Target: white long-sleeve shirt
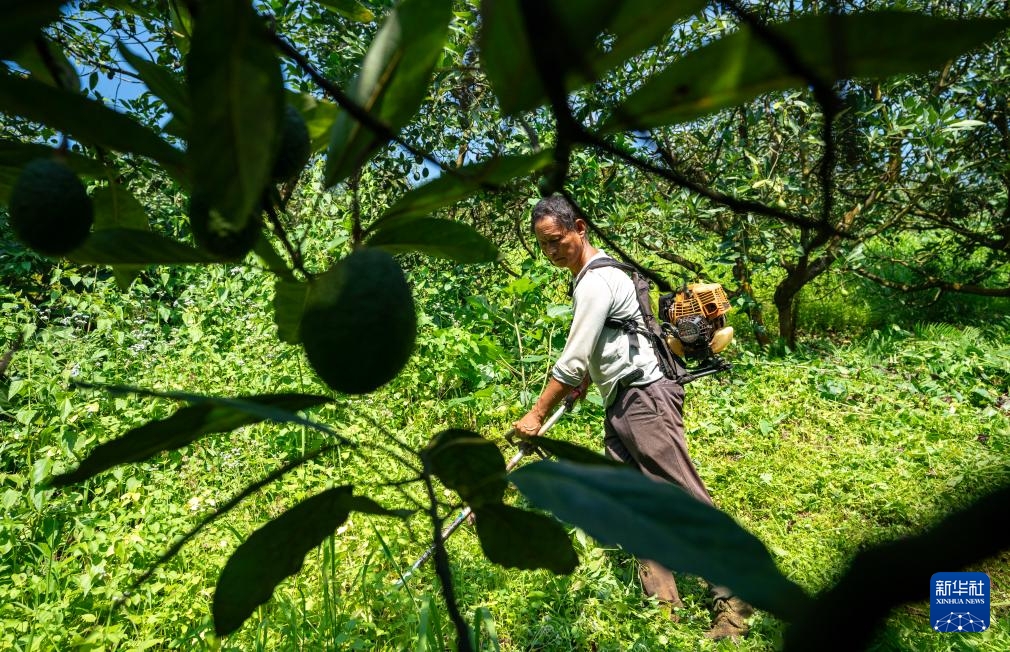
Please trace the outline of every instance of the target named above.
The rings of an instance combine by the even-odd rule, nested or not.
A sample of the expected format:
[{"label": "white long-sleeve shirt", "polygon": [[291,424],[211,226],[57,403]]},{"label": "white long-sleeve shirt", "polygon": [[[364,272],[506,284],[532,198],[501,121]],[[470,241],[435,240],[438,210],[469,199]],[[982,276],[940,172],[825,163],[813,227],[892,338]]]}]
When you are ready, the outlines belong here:
[{"label": "white long-sleeve shirt", "polygon": [[[623,320],[633,318],[644,328],[633,281],[626,273],[614,267],[601,267],[582,272],[576,277],[573,295],[573,319],[564,349],[552,371],[552,376],[564,385],[577,386],[588,375],[599,390],[605,406],[609,406],[617,396],[621,379],[641,368],[643,376],[630,385],[645,385],[661,378],[663,374],[651,345],[646,337],[640,335],[636,337],[638,347],[634,348],[628,334],[622,330],[605,326],[606,319]],[[586,263],[607,256],[601,251]]]}]

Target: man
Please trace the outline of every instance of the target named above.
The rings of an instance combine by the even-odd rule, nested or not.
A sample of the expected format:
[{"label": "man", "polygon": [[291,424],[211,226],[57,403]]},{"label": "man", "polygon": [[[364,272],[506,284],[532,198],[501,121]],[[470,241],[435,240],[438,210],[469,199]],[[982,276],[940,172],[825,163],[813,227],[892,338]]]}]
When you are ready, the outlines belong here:
[{"label": "man", "polygon": [[[606,325],[607,320],[635,319],[644,326],[633,282],[625,272],[610,266],[587,268],[590,262],[608,256],[588,242],[586,223],[567,199],[557,195],[539,200],[532,212],[531,226],[540,247],[554,265],[568,269],[573,277],[573,318],[566,344],[544,389],[531,410],[512,426],[519,436],[535,436],[549,413],[571,392],[583,396],[590,382],[597,385],[606,407],[604,447],[608,456],[624,461],[651,479],[674,483],[699,500],[712,506],[712,499],[691,460],[685,442],[682,416],[683,386],[665,376],[649,340]],[[708,637],[721,638],[744,635],[748,628],[746,620],[753,610],[723,587],[712,588],[714,617]],[[676,608],[683,607],[672,573],[654,561],[642,560],[639,571],[644,592]]]}]

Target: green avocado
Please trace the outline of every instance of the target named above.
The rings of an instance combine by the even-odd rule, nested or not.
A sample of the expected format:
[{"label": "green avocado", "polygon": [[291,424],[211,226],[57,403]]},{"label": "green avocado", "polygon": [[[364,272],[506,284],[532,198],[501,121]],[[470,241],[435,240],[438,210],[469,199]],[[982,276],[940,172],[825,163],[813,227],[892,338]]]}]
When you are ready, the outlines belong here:
[{"label": "green avocado", "polygon": [[285,110],[282,118],[280,146],[271,174],[273,180],[279,182],[285,182],[299,174],[306,164],[311,153],[311,142],[307,126],[300,112],[290,105],[285,105]]},{"label": "green avocado", "polygon": [[399,265],[391,255],[380,250],[365,248],[353,252],[311,283],[301,324],[302,344],[311,366],[327,385],[337,391],[350,394],[362,394],[371,392],[394,378],[407,362],[413,350],[416,336],[416,317],[412,294]]},{"label": "green avocado", "polygon": [[53,257],[65,255],[83,244],[91,229],[94,219],[93,205],[83,185],[73,171],[62,162],[49,158],[40,158],[31,161],[22,169],[12,189],[9,200],[9,221],[18,239],[33,250]]}]

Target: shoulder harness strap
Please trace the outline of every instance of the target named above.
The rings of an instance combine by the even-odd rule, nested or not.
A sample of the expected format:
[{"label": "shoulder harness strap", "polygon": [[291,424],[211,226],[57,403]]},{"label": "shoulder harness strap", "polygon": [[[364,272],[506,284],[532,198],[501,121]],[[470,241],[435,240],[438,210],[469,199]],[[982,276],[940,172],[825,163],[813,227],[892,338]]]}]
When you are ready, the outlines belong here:
[{"label": "shoulder harness strap", "polygon": [[634,285],[641,315],[645,326],[641,327],[634,318],[622,320],[608,318],[605,322],[606,326],[624,331],[629,335],[630,345],[634,348],[639,348],[638,335],[645,336],[652,346],[664,375],[679,382],[683,378],[684,366],[666,344],[663,338],[661,326],[652,311],[649,293],[649,281],[633,266],[608,257],[594,259],[583,268],[573,282],[572,291],[589,270],[605,267],[615,267],[629,275]]}]

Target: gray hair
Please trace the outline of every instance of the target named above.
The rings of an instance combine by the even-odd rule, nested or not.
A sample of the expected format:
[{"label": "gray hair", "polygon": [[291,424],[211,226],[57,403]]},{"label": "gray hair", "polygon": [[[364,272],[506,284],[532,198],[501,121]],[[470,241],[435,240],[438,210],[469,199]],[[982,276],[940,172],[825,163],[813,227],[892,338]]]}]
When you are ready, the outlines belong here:
[{"label": "gray hair", "polygon": [[575,220],[582,218],[577,209],[562,195],[554,194],[539,201],[533,208],[530,225],[531,230],[535,230],[536,224],[543,218],[552,217],[567,231],[575,230]]}]

